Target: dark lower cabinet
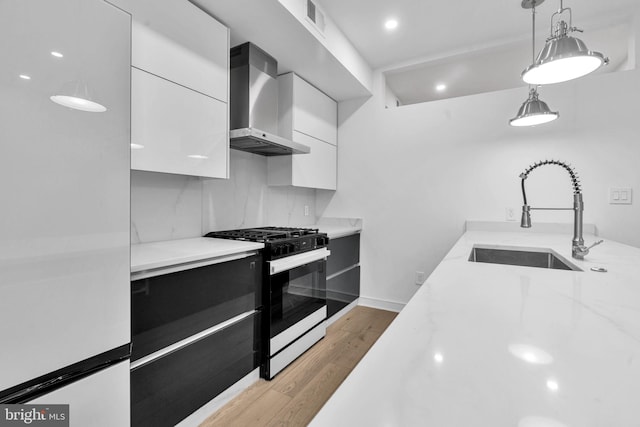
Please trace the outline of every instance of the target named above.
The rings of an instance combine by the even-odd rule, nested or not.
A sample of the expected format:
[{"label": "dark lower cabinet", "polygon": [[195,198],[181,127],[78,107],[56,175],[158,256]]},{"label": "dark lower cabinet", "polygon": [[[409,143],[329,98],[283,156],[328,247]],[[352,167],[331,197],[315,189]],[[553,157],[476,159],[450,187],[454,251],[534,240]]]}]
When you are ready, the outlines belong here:
[{"label": "dark lower cabinet", "polygon": [[262,255],[252,255],[240,259],[137,280],[131,282],[132,353],[131,360],[134,361],[243,313],[258,308],[261,304]]},{"label": "dark lower cabinet", "polygon": [[331,239],[328,247],[331,253],[327,261],[327,277],[329,277],[340,271],[359,264],[360,246],[360,234],[354,234],[352,235]]},{"label": "dark lower cabinet", "polygon": [[327,280],[327,317],[330,317],[358,298],[360,291],[360,267],[356,266],[346,271]]},{"label": "dark lower cabinet", "polygon": [[227,388],[258,367],[258,351],[254,337],[259,336],[259,316],[257,312],[242,320],[172,353],[166,355],[131,371],[131,423],[132,427],[145,426],[161,427],[166,426],[173,426],[202,406]]},{"label": "dark lower cabinet", "polygon": [[131,359],[131,425],[160,427],[175,425],[259,366],[261,290],[262,276],[262,257],[259,252],[233,260],[131,281],[132,354]]},{"label": "dark lower cabinet", "polygon": [[355,234],[330,240],[329,247],[331,254],[328,258],[327,263],[327,317],[331,317],[359,297],[360,293],[360,268],[359,264],[360,242],[360,234]]}]

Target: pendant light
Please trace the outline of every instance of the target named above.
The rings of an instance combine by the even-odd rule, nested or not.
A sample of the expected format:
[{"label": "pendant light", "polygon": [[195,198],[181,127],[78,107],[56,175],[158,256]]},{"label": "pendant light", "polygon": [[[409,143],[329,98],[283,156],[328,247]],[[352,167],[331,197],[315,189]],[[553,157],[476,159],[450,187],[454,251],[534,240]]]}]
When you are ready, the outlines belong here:
[{"label": "pendant light", "polygon": [[[536,87],[529,87],[529,97],[522,105],[518,111],[517,116],[509,121],[510,125],[516,127],[529,126],[533,126],[550,122],[558,118],[559,112],[552,112],[546,103],[540,100]],[[532,59],[535,58],[535,7],[545,1],[543,0],[523,0],[521,6],[526,9],[532,9]]]},{"label": "pendant light", "polygon": [[87,112],[104,112],[108,109],[103,105],[93,100],[88,84],[83,79],[78,79],[67,83],[54,95],[50,96],[50,100],[57,104],[74,109]]},{"label": "pendant light", "polygon": [[560,113],[556,112],[552,112],[548,106],[544,101],[539,100],[537,90],[534,88],[530,88],[529,97],[522,105],[518,111],[516,117],[510,120],[510,125],[515,127],[528,126],[533,126],[550,122],[558,118]]},{"label": "pendant light", "polygon": [[[547,40],[545,45],[533,63],[522,72],[522,80],[529,84],[551,84],[575,79],[591,73],[603,65],[608,64],[609,60],[601,52],[590,51],[582,40],[568,35],[574,31],[581,32],[583,31],[572,26],[572,9],[563,7],[563,0],[560,0],[560,9],[552,15],[550,36]],[[562,18],[554,25],[554,18],[568,11],[569,15],[569,25]]]}]

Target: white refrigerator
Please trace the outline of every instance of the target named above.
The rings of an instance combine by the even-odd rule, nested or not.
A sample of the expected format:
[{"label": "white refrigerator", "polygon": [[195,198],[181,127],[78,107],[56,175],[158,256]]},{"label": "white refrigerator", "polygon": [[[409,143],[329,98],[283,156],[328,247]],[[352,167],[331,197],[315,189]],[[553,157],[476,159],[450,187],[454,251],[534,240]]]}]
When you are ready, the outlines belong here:
[{"label": "white refrigerator", "polygon": [[103,0],[0,0],[0,218],[0,404],[69,404],[70,426],[127,426],[129,422],[130,294],[129,286],[130,172],[130,58],[131,16]]}]

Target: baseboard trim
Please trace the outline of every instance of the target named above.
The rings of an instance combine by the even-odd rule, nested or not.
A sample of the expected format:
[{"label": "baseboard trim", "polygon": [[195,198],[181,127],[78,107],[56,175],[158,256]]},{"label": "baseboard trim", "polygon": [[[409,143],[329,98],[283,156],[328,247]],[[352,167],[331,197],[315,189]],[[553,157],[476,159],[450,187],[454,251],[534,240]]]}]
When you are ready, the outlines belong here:
[{"label": "baseboard trim", "polygon": [[260,369],[257,368],[251,372],[194,412],[175,426],[178,427],[197,427],[210,416],[229,402],[250,386],[259,380],[259,373]]},{"label": "baseboard trim", "polygon": [[366,297],[360,296],[358,305],[390,311],[397,312],[399,313],[404,307],[407,304],[403,303],[389,301]]}]

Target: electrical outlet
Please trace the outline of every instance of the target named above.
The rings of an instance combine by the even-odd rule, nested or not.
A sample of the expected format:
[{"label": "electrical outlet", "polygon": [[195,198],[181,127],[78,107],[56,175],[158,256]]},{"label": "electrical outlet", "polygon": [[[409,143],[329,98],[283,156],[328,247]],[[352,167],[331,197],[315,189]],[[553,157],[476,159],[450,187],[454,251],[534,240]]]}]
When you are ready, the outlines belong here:
[{"label": "electrical outlet", "polygon": [[426,279],[426,277],[425,272],[420,271],[416,271],[415,276],[415,284],[418,285],[422,285]]},{"label": "electrical outlet", "polygon": [[308,205],[304,205],[304,216],[309,216],[309,207]]},{"label": "electrical outlet", "polygon": [[517,212],[516,208],[511,207],[507,207],[506,209],[505,207],[505,217],[506,221],[517,221]]}]

